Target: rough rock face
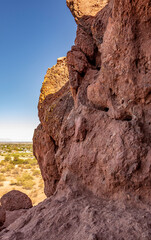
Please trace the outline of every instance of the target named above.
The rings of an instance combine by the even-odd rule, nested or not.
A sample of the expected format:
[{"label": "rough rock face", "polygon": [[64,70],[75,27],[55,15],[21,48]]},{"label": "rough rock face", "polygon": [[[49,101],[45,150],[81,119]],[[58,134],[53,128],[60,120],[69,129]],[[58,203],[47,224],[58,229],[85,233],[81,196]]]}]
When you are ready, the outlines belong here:
[{"label": "rough rock face", "polygon": [[77,190],[69,184],[68,191],[64,191],[64,196],[53,196],[45,200],[37,206],[29,210],[12,224],[0,233],[0,239],[5,240],[53,240],[119,240],[131,240],[138,239],[150,240],[151,228],[150,229],[151,210],[137,200],[134,207],[131,203],[128,204],[118,201],[105,200],[92,195],[91,193]]},{"label": "rough rock face", "polygon": [[78,0],[66,0],[67,5],[70,9],[77,23],[79,19],[85,15],[86,16],[93,16],[107,4],[109,0]]},{"label": "rough rock face", "polygon": [[18,209],[20,210],[6,211],[6,218],[3,228],[5,228],[9,226],[10,224],[14,223],[15,220],[27,212],[29,209]]},{"label": "rough rock face", "polygon": [[[77,176],[85,186],[99,196],[104,195],[112,197],[126,196],[128,192],[132,198],[136,196],[150,201],[150,193],[149,189],[151,179],[150,175],[151,153],[150,136],[151,138],[150,118],[151,100],[150,96],[151,86],[150,76],[151,64],[150,59],[151,53],[148,49],[150,44],[150,31],[151,7],[148,1],[143,2],[116,1],[111,1],[108,5],[93,18],[88,16],[80,19],[75,44],[67,55],[69,70],[69,76],[70,84],[74,92],[74,100],[76,108],[71,112],[70,117],[75,124],[73,137],[69,138],[65,148],[57,154],[58,162],[60,157],[64,159],[63,164],[61,161],[61,169],[67,169]],[[85,133],[84,138],[75,140],[77,133],[80,134],[85,128]],[[70,122],[65,122],[65,128]],[[83,118],[85,123],[83,126]]]},{"label": "rough rock face", "polygon": [[10,211],[22,209],[27,209],[32,207],[32,203],[30,199],[26,194],[21,192],[17,190],[13,190],[9,192],[5,194],[4,194],[0,200],[2,207],[6,210]]},{"label": "rough rock face", "polygon": [[96,16],[84,15],[78,20],[77,35],[74,45],[67,55],[67,61],[69,72],[69,82],[57,92],[46,96],[39,110],[41,125],[35,130],[34,139],[34,152],[40,166],[45,185],[45,193],[52,196],[36,207],[31,210],[1,233],[3,240],[8,239],[14,240],[17,235],[19,239],[70,239],[77,240],[81,239],[100,240],[113,239],[117,240],[138,239],[151,240],[151,231],[150,216],[151,192],[151,69],[151,7],[150,0],[131,1],[127,0],[111,0]]},{"label": "rough rock face", "polygon": [[[68,117],[59,125],[55,129],[50,119],[46,125],[51,127],[49,129],[41,122],[49,136],[56,138],[57,146],[53,159],[49,163],[55,161],[60,180],[68,170],[79,179],[84,186],[98,196],[106,196],[114,198],[127,198],[127,193],[132,198],[137,197],[149,202],[151,193],[150,188],[151,177],[150,173],[151,157],[151,147],[150,143],[151,131],[150,123],[151,115],[150,111],[151,107],[151,101],[150,94],[151,88],[150,75],[151,65],[150,58],[151,54],[149,49],[150,43],[150,30],[151,8],[147,0],[145,2],[139,1],[136,3],[122,0],[119,2],[113,0],[94,17],[90,16],[83,16],[79,22],[75,44],[67,55],[67,60],[69,71],[69,79],[75,107],[70,111],[68,111]],[[62,109],[60,101],[57,108]],[[53,119],[58,116],[54,111]],[[58,178],[53,180],[59,185]]]},{"label": "rough rock face", "polygon": [[[21,215],[22,217],[24,213],[25,214],[29,209],[22,209],[10,211],[7,211],[3,209],[3,215],[0,216],[3,216],[3,226],[1,223],[0,227],[0,231],[1,231],[6,228],[11,224],[15,222]],[[5,216],[4,214],[5,212]]]},{"label": "rough rock face", "polygon": [[69,75],[66,60],[66,58],[60,58],[57,60],[57,64],[47,71],[41,91],[41,95],[40,95],[38,107],[39,111],[39,118],[41,123],[35,131],[33,139],[33,151],[38,161],[41,171],[42,176],[44,180],[45,186],[45,193],[48,197],[53,194],[56,188],[56,186],[60,178],[60,176],[55,158],[55,155],[58,149],[60,131],[62,126],[63,121],[65,121],[69,113],[73,107],[73,99],[71,95],[69,83]]}]

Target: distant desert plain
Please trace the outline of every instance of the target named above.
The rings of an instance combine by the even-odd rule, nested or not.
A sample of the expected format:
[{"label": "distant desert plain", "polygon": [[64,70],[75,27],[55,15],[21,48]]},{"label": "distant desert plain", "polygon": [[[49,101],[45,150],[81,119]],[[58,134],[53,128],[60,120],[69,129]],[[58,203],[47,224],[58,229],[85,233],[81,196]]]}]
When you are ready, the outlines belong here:
[{"label": "distant desert plain", "polygon": [[0,142],[0,198],[6,193],[12,190],[17,190],[21,191],[25,193],[31,198],[33,205],[37,205],[40,202],[46,198],[46,197],[44,193],[44,187],[43,182],[37,161],[33,155],[32,147],[32,143],[11,143],[13,142],[8,143]]}]

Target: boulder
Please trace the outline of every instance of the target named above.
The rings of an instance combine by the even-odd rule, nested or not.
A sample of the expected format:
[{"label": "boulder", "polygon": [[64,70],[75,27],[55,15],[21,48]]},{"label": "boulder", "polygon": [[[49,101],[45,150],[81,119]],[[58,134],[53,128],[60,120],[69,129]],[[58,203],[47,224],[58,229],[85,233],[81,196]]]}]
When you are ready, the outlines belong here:
[{"label": "boulder", "polygon": [[28,209],[32,207],[32,202],[30,198],[24,193],[17,190],[13,190],[3,195],[0,201],[1,201],[1,204],[4,209],[10,211],[22,209]]}]

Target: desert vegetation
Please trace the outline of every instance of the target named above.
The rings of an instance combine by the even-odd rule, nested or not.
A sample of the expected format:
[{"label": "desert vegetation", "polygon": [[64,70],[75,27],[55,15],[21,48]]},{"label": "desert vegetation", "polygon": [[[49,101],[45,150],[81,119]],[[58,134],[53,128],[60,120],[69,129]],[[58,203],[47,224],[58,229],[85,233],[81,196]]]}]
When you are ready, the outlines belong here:
[{"label": "desert vegetation", "polygon": [[44,195],[43,188],[44,190],[43,182],[37,162],[37,161],[33,155],[32,150],[32,144],[30,143],[21,143],[11,144],[1,143],[0,146],[0,197],[4,194],[11,190],[16,189],[14,190],[19,190],[27,194],[31,199],[34,205],[38,204],[41,201],[45,198],[45,193]]}]

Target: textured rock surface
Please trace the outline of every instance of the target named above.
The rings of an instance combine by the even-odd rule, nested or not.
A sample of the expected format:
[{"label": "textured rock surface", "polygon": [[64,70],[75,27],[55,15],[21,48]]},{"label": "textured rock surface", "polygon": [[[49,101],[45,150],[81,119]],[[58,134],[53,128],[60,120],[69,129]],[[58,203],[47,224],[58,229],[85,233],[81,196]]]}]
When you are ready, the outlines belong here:
[{"label": "textured rock surface", "polygon": [[96,13],[104,7],[108,2],[108,0],[66,0],[67,5],[70,9],[76,21],[82,17],[85,16],[92,16],[96,15]]},{"label": "textured rock surface", "polygon": [[[151,8],[147,0],[145,2],[139,1],[137,3],[121,0],[120,2],[112,1],[93,18],[89,17],[80,18],[75,45],[67,55],[69,70],[69,74],[70,84],[73,89],[74,95],[74,100],[76,108],[71,112],[70,117],[75,123],[75,129],[81,129],[77,124],[77,119],[85,119],[85,129],[86,135],[83,141],[74,142],[74,136],[68,139],[67,147],[58,153],[64,161],[61,165],[61,169],[68,169],[75,174],[88,189],[101,196],[103,194],[112,197],[124,196],[127,192],[131,192],[132,196],[138,196],[150,202],[150,175],[151,153],[149,140],[151,135],[150,120],[151,119],[150,112],[151,105],[150,98],[150,89],[151,85],[150,76],[151,65],[150,52],[146,50],[150,43],[150,28]],[[79,55],[81,62],[79,68]],[[148,7],[143,9],[143,4]],[[70,124],[66,122],[65,127]],[[77,81],[77,85],[73,84]]]},{"label": "textured rock surface", "polygon": [[30,209],[22,209],[10,211],[7,211],[3,209],[3,210],[5,213],[5,219],[4,217],[5,221],[4,220],[3,224],[0,228],[0,232],[1,231],[6,228],[11,224],[15,222],[20,216],[24,216],[22,215],[24,214]]},{"label": "textured rock surface", "polygon": [[75,45],[67,55],[67,61],[69,72],[69,82],[56,93],[47,95],[38,109],[41,125],[35,130],[34,139],[34,153],[39,163],[45,184],[45,193],[51,197],[32,209],[1,233],[4,239],[42,239],[71,239],[75,240],[84,239],[94,240],[119,239],[138,239],[151,240],[151,231],[150,216],[151,192],[151,71],[151,5],[149,0],[130,1],[126,0],[113,0],[94,16],[84,16],[79,19]]},{"label": "textured rock surface", "polygon": [[60,174],[58,168],[55,157],[55,155],[58,149],[59,139],[62,124],[67,118],[73,106],[73,101],[69,87],[69,83],[68,81],[61,90],[54,94],[49,94],[44,100],[42,104],[39,104],[39,116],[41,123],[35,131],[33,139],[33,151],[38,161],[44,181],[45,188],[44,190],[46,195],[49,196],[53,194],[56,188],[56,186],[60,178]]},{"label": "textured rock surface", "polygon": [[5,194],[4,194],[0,200],[2,207],[6,210],[10,211],[22,209],[27,209],[32,207],[32,203],[30,199],[26,194],[21,192],[17,190],[13,190],[9,192]]},{"label": "textured rock surface", "polygon": [[56,195],[45,200],[36,207],[28,210],[27,213],[19,218],[12,224],[8,228],[3,230],[0,234],[0,239],[5,240],[42,240],[67,240],[103,240],[131,240],[138,239],[150,240],[151,228],[150,230],[151,209],[142,204],[138,201],[136,201],[135,206],[130,203],[128,204],[97,198],[88,192],[83,192],[81,195],[79,190],[73,189],[70,185],[68,191],[64,191],[65,196],[59,197]]}]

